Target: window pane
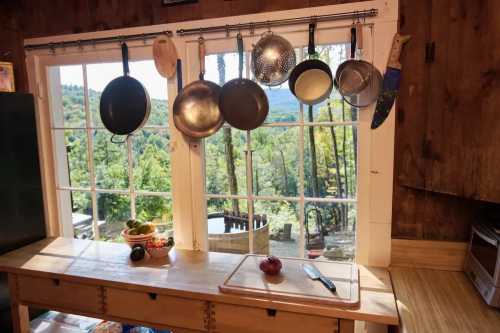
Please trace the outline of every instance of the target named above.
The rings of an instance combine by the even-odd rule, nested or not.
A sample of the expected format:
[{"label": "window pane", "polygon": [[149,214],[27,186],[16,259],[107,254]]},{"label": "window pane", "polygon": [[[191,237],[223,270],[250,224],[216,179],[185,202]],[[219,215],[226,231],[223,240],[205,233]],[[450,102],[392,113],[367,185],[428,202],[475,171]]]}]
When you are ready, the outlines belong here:
[{"label": "window pane", "polygon": [[304,182],[305,196],[314,197],[356,198],[356,164],[357,154],[356,152],[357,142],[356,126],[317,126],[315,127],[304,127]]},{"label": "window pane", "polygon": [[246,139],[246,132],[226,127],[224,127],[214,135],[205,140],[205,164],[206,192],[214,194],[246,194],[246,164],[245,159]]},{"label": "window pane", "polygon": [[92,220],[93,216],[92,209],[91,192],[70,191],[71,198],[72,212],[72,218],[74,233],[75,238],[82,239],[94,239]]},{"label": "window pane", "polygon": [[169,235],[173,233],[172,208],[172,200],[166,197],[160,196],[141,196],[136,197],[136,215],[139,220],[146,221],[154,223],[159,233],[168,233]]},{"label": "window pane", "polygon": [[130,62],[130,75],[141,82],[146,89],[150,97],[151,103],[151,111],[148,120],[145,124],[145,126],[167,126],[168,122],[167,107],[167,79],[163,78],[158,72],[154,64],[154,60],[147,60],[143,61],[136,61]]},{"label": "window pane", "polygon": [[253,187],[254,195],[261,195],[298,196],[298,191],[299,177],[298,173],[299,167],[299,152],[298,131],[298,127],[261,127],[251,132],[251,136],[253,156]]},{"label": "window pane", "polygon": [[[106,130],[94,130],[94,134],[93,138],[94,165],[96,180],[96,186],[101,189],[127,189],[129,185],[128,174],[128,170],[127,143],[112,143],[111,140],[112,134]],[[121,136],[118,140],[123,139]]]},{"label": "window pane", "polygon": [[[86,118],[84,108],[84,97],[83,70],[81,65],[74,65],[70,66],[59,66],[60,87],[56,82],[51,83],[56,86],[52,89],[60,89],[60,101],[63,113],[61,122],[60,115],[54,114],[54,125],[57,127],[85,127],[86,123]],[[60,110],[58,105],[51,105],[55,113]],[[52,98],[54,104],[58,98],[57,93],[53,93]]]},{"label": "window pane", "polygon": [[208,221],[208,229],[209,251],[235,253],[249,253],[248,217],[247,200],[213,199],[207,199]]},{"label": "window pane", "polygon": [[171,192],[171,186],[170,174],[171,170],[170,165],[169,137],[166,131],[162,130],[140,130],[132,136],[133,146],[133,151],[134,165],[133,169],[134,173],[134,185],[136,190],[140,190],[158,192]]},{"label": "window pane", "polygon": [[97,196],[98,220],[100,236],[102,240],[124,242],[120,234],[124,227],[124,223],[131,217],[130,206],[130,197],[127,195],[104,193],[98,193]]},{"label": "window pane", "polygon": [[355,236],[357,213],[355,204],[333,203],[307,202],[305,208],[305,228],[306,240],[305,244],[306,248],[306,257],[339,261],[353,261],[355,256]]},{"label": "window pane", "polygon": [[69,182],[67,185],[71,187],[90,187],[90,179],[88,167],[88,158],[87,135],[86,130],[64,130],[65,138],[65,143],[69,173]]},{"label": "window pane", "polygon": [[[212,54],[205,57],[206,71],[205,75],[205,79],[216,83],[222,86],[224,83],[236,78],[238,78],[239,73],[238,72],[238,53],[221,53],[219,54]],[[246,77],[246,57],[244,57],[243,62],[243,77]]]},{"label": "window pane", "polygon": [[123,69],[122,62],[114,62],[110,63],[89,64],[86,66],[89,103],[89,110],[91,114],[92,123],[94,127],[103,127],[100,116],[99,109],[100,97],[103,90],[110,81],[122,75],[123,75]]},{"label": "window pane", "polygon": [[254,205],[254,219],[257,229],[254,234],[254,252],[261,254],[268,254],[287,257],[300,257],[300,229],[298,203],[286,201],[265,201],[257,200]]}]

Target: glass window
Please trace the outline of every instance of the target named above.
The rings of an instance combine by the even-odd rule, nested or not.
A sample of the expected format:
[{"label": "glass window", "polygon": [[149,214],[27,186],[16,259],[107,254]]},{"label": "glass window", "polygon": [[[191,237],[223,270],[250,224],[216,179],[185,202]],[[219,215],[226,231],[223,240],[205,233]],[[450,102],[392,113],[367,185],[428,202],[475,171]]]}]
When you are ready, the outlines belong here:
[{"label": "glass window", "polygon": [[144,127],[129,138],[114,139],[123,143],[112,143],[112,134],[105,129],[100,119],[99,108],[100,95],[109,82],[122,74],[122,64],[119,62],[49,67],[50,95],[52,118],[52,130],[55,147],[55,157],[57,169],[57,188],[59,195],[61,218],[65,221],[72,220],[72,230],[75,237],[82,238],[121,241],[120,233],[126,220],[133,218],[154,222],[160,232],[171,232],[173,228],[171,191],[168,116],[167,81],[158,74],[152,60],[130,61],[130,74],[144,84],[151,98],[151,113]]},{"label": "glass window", "polygon": [[[343,103],[341,96],[334,90],[327,100],[311,108],[300,104],[290,92],[287,82],[277,87],[264,87],[269,100],[270,112],[263,126],[250,132],[239,131],[226,126],[214,136],[204,140],[205,152],[205,181],[207,208],[209,247],[211,251],[267,254],[292,257],[303,257],[350,261],[354,260],[355,252],[357,173],[357,109]],[[210,79],[222,85],[226,80],[237,76],[237,67],[234,63],[234,53],[207,55],[206,62],[212,64],[210,68]],[[330,64],[333,74],[341,62],[346,59],[348,44],[319,45],[317,50],[321,59]],[[296,49],[298,60],[304,59],[307,50]],[[252,77],[247,69],[246,76]]]}]

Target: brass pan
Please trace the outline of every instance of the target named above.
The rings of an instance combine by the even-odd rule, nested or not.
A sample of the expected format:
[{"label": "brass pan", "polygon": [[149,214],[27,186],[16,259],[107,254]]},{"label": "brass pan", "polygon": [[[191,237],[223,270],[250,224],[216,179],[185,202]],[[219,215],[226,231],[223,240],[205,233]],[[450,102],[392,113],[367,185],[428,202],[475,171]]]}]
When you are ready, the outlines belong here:
[{"label": "brass pan", "polygon": [[[204,80],[205,66],[205,51],[204,40],[200,36],[199,43],[200,75],[199,80],[189,84],[180,91],[174,102],[173,109],[173,118],[175,126],[183,133],[188,136],[194,138],[202,138],[207,137],[215,133],[224,124],[224,119],[219,109],[219,101],[221,90],[220,86],[210,81]],[[179,73],[178,78],[179,89],[182,89],[182,79]]]}]

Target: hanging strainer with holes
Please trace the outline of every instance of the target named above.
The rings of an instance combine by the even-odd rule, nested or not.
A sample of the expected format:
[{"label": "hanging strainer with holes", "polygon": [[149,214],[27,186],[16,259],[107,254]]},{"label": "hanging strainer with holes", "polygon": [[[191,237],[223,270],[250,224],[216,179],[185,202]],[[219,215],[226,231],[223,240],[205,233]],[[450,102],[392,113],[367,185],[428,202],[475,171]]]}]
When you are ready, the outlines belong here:
[{"label": "hanging strainer with holes", "polygon": [[296,64],[296,56],[293,48],[290,42],[284,38],[271,32],[268,32],[255,44],[252,53],[251,68],[256,80],[260,83],[269,86],[276,86],[281,84],[286,81]]}]

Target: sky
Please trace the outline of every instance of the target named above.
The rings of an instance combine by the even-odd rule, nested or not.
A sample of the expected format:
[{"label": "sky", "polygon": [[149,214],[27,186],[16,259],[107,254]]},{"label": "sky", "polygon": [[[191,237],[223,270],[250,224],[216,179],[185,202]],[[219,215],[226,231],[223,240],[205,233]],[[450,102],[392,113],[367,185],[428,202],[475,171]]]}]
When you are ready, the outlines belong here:
[{"label": "sky", "polygon": [[[130,75],[140,81],[146,88],[151,98],[167,100],[167,80],[159,75],[152,59],[145,61],[135,61],[129,63]],[[123,75],[122,62],[111,63],[87,64],[87,75],[88,87],[96,91],[102,92],[108,83],[115,78]],[[60,70],[61,84],[68,85],[74,85],[83,86],[83,69],[79,64],[72,66],[60,66]]]},{"label": "sky", "polygon": [[[130,75],[140,81],[146,88],[151,98],[167,100],[167,79],[163,78],[157,71],[153,60],[146,60],[144,61],[134,61],[129,63]],[[87,64],[87,75],[88,87],[96,91],[102,92],[108,83],[115,78],[123,75],[122,62],[111,63]],[[60,76],[62,85],[72,85],[83,86],[83,70],[81,65],[71,65],[67,66],[60,66]],[[233,79],[238,77],[238,58],[236,53],[229,53],[225,55],[226,71],[226,81]],[[206,70],[205,79],[218,83],[217,55],[210,55],[206,57]],[[246,77],[246,65],[244,65],[243,76]],[[186,84],[184,79],[184,86]]]},{"label": "sky", "polygon": [[[129,63],[130,75],[140,81],[146,88],[151,98],[167,100],[167,79],[163,78],[157,71],[153,60],[145,60],[143,61],[132,61]],[[108,83],[115,78],[123,75],[122,63],[120,62],[92,64],[87,64],[87,78],[89,88],[97,91],[102,92]],[[81,65],[73,65],[69,66],[60,66],[61,84],[83,86],[83,71]],[[230,80],[238,77],[238,57],[237,53],[226,53],[224,57],[226,65],[226,82]],[[205,61],[206,69],[205,79],[218,83],[217,55],[213,54],[207,56]],[[333,54],[337,55],[333,61],[332,68],[335,68],[341,60],[340,53],[342,45],[335,45]],[[272,89],[288,89],[288,82]],[[246,64],[244,64],[243,76],[246,77]],[[187,81],[184,80],[184,86]],[[265,89],[268,87],[261,86]]]}]

